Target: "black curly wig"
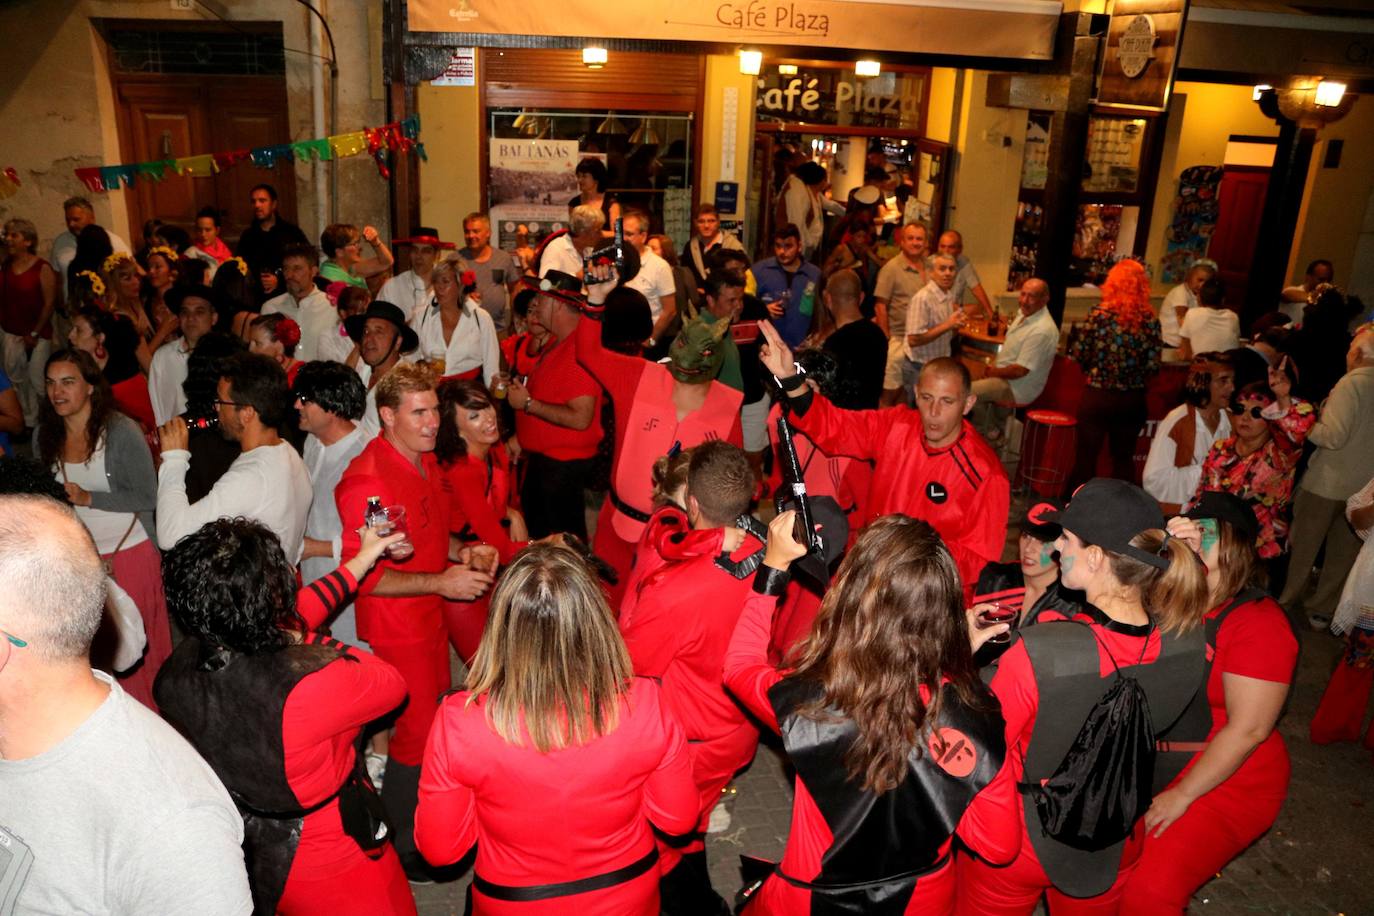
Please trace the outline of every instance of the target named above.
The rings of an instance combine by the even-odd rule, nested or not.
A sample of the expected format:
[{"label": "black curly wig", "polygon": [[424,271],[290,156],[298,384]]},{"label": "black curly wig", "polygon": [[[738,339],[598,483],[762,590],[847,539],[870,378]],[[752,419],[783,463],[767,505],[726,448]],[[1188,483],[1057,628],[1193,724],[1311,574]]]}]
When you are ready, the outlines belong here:
[{"label": "black curly wig", "polygon": [[308,628],[296,609],[297,579],[276,535],[259,522],[240,517],[213,521],[178,541],[163,559],[163,576],[168,608],[184,631],[199,638],[206,648],[219,647],[250,655],[273,651],[292,644],[287,630],[303,633]]},{"label": "black curly wig", "polygon": [[292,390],[293,397],[316,404],[324,410],[337,416],[354,421],[361,421],[366,405],[366,390],[357,372],[342,363],[324,360],[306,362],[298,371]]}]

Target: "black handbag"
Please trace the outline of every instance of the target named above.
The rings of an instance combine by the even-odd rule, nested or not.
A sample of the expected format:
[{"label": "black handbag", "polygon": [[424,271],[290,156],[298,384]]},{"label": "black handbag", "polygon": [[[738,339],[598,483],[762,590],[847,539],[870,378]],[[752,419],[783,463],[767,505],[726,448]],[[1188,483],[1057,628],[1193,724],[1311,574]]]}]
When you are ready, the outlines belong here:
[{"label": "black handbag", "polygon": [[357,842],[361,850],[371,858],[375,859],[380,857],[392,834],[392,826],[387,816],[383,802],[366,769],[361,738],[355,751],[355,764],[353,774],[338,792],[338,805],[342,827],[345,833]]}]

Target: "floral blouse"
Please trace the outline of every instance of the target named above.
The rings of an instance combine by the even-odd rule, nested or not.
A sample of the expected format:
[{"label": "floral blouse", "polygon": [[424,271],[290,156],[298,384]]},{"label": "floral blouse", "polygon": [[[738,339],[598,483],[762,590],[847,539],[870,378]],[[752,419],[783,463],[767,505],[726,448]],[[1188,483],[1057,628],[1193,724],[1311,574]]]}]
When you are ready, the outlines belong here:
[{"label": "floral blouse", "polygon": [[1126,391],[1144,388],[1148,378],[1158,370],[1161,344],[1161,328],[1157,318],[1151,317],[1132,330],[1122,326],[1112,313],[1096,307],[1084,322],[1078,326],[1069,346],[1067,355],[1081,364],[1086,376],[1086,384],[1100,389]]},{"label": "floral blouse", "polygon": [[1237,437],[1233,435],[1215,443],[1204,461],[1198,490],[1186,508],[1193,508],[1204,491],[1231,492],[1249,502],[1260,525],[1255,547],[1260,558],[1270,559],[1286,552],[1290,509],[1296,466],[1301,453],[1301,446],[1318,417],[1312,403],[1293,397],[1288,412],[1278,419],[1270,421],[1272,436],[1264,446],[1244,457],[1237,453]]}]

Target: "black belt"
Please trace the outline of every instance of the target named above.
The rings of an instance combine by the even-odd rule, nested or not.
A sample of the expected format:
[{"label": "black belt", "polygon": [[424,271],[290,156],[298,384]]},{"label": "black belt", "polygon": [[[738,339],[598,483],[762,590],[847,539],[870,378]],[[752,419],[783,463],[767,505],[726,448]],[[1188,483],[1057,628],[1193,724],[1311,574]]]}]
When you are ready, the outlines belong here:
[{"label": "black belt", "polygon": [[608,495],[613,507],[636,522],[646,523],[651,519],[651,514],[640,510],[623,501],[612,485],[609,491]]},{"label": "black belt", "polygon": [[572,881],[530,886],[510,886],[493,884],[474,873],[473,886],[485,896],[499,900],[517,902],[531,902],[567,896],[605,889],[625,883],[649,871],[657,863],[659,856],[656,846],[640,859],[613,871]]},{"label": "black belt", "polygon": [[821,894],[857,891],[893,883],[915,880],[939,870],[950,862],[951,856],[948,852],[933,863],[923,868],[905,872],[895,875],[863,882],[840,884],[821,883],[799,879],[786,874],[779,865],[773,872],[782,880],[798,888]]}]

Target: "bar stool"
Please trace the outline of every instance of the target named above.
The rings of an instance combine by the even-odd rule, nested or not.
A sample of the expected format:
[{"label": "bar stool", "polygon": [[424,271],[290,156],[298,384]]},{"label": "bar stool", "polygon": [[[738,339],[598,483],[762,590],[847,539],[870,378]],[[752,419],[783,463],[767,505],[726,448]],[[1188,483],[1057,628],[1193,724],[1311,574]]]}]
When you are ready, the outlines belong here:
[{"label": "bar stool", "polygon": [[1062,497],[1075,460],[1075,451],[1077,419],[1065,413],[1049,410],[1028,410],[1025,415],[1025,423],[1016,484],[1018,488],[1026,487],[1043,497]]}]

